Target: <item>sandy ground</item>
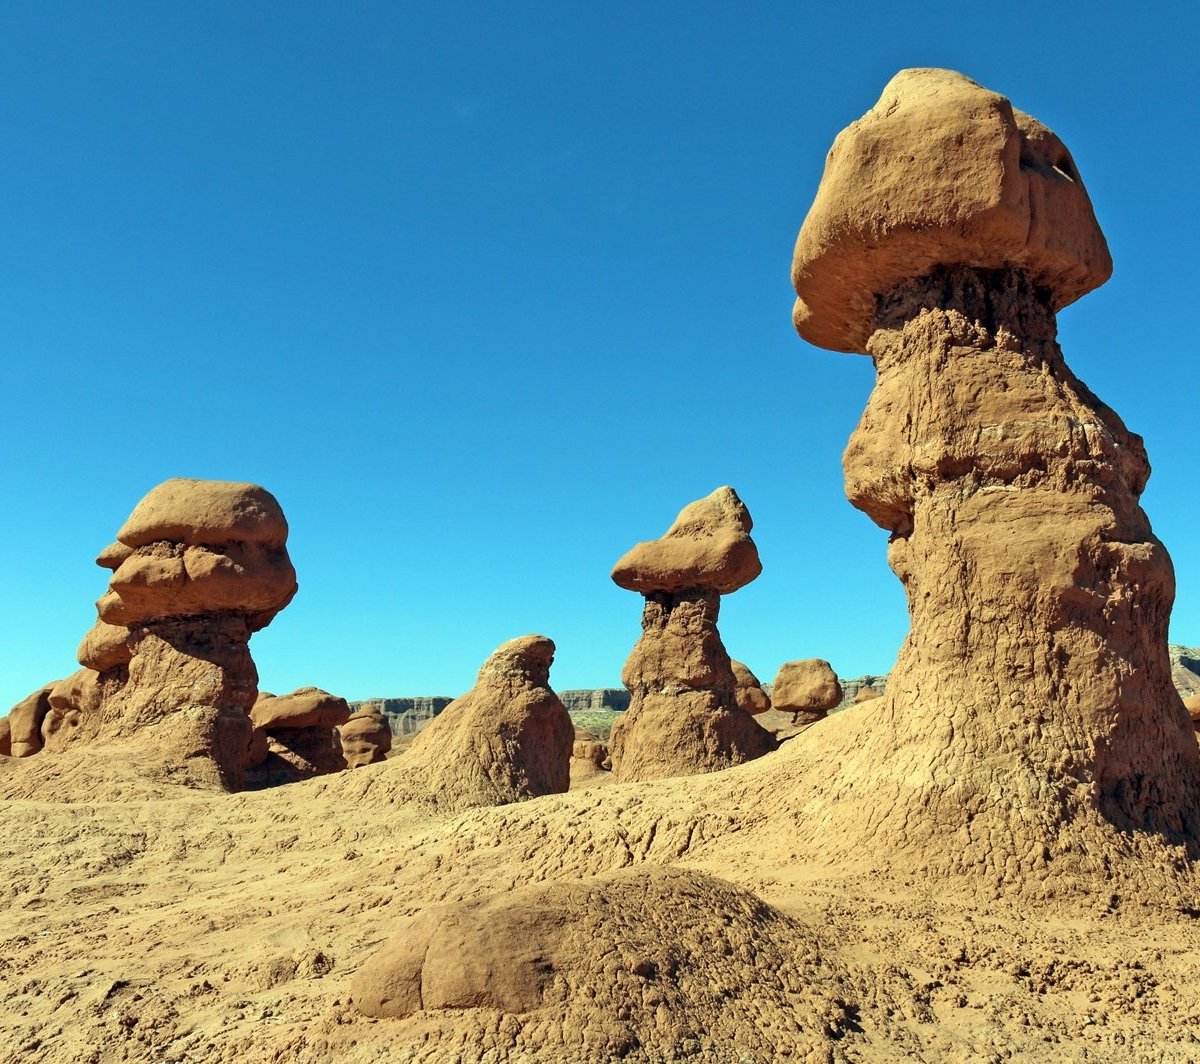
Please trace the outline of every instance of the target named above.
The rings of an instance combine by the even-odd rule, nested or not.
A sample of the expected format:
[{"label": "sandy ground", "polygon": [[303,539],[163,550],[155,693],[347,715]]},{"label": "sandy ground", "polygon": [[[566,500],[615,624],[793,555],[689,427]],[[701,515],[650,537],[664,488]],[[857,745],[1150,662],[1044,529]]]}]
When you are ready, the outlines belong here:
[{"label": "sandy ground", "polygon": [[[922,880],[881,873],[868,852],[857,867],[828,867],[788,850],[787,813],[764,808],[764,798],[786,775],[788,746],[762,761],[711,777],[622,785],[598,781],[569,794],[438,819],[391,786],[390,763],[244,796],[200,793],[145,779],[135,756],[110,750],[98,771],[110,782],[84,794],[85,772],[62,772],[65,803],[9,797],[0,853],[0,1062],[271,1061],[695,1060],[700,1061],[1200,1061],[1200,914],[1192,897],[1130,897],[1092,885],[1050,906],[965,896]],[[538,1018],[471,1009],[392,1020],[363,1019],[348,1004],[351,977],[382,943],[428,905],[644,866],[693,868],[752,892],[783,917],[770,947],[804,958],[804,986],[789,992],[754,985],[753,965],[728,968],[733,984],[689,1017],[690,1029],[654,1027],[643,989],[622,1021],[628,1034],[618,1051],[538,1046]],[[688,947],[704,972],[711,928],[669,924],[661,935]],[[564,1029],[610,1003],[584,1002],[579,987],[549,1018]],[[25,765],[0,765],[0,784],[17,795]]]}]

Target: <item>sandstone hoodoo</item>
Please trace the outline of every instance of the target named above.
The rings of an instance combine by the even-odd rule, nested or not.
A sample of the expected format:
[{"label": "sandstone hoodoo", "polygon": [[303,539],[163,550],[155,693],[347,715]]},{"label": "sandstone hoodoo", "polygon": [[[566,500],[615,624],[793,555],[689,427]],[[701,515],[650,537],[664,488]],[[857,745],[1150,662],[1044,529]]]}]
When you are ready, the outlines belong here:
[{"label": "sandstone hoodoo", "polygon": [[266,626],[296,593],[296,577],[286,550],[287,524],[278,502],[261,486],[234,482],[174,479],[157,486],[139,502],[111,545],[97,557],[97,564],[112,571],[108,592],[97,603],[99,620],[79,647],[79,660],[92,675],[76,674],[54,690],[55,725],[47,749],[60,749],[75,741],[147,740],[162,748],[165,758],[186,766],[186,775],[194,784],[238,788],[249,751],[251,725],[248,714],[257,693],[257,673],[247,645],[252,633]]},{"label": "sandstone hoodoo", "polygon": [[[1161,842],[1194,850],[1200,828],[1200,766],[1192,724],[1171,682],[1166,635],[1174,591],[1172,564],[1137,502],[1150,472],[1142,441],[1070,371],[1056,342],[1056,312],[1108,279],[1110,256],[1075,164],[1058,137],[1000,96],[949,70],[906,70],[889,82],[878,104],[836,138],[813,206],[799,234],[793,267],[796,329],[814,345],[873,356],[876,384],[843,459],[848,498],[889,534],[888,561],[906,589],[911,627],[883,696],[864,714],[839,716],[830,795],[854,785],[858,807],[868,802],[873,851],[915,855],[930,871],[989,873],[999,882],[1042,892],[1111,851],[1164,853]],[[849,819],[855,812],[833,803],[823,831],[851,847],[863,841]]]},{"label": "sandstone hoodoo", "polygon": [[752,518],[733,488],[721,487],[705,498],[687,505],[661,539],[638,544],[618,562],[611,576],[616,584],[645,596],[641,637],[623,668],[622,679],[632,696],[630,707],[611,729],[610,744],[614,777],[619,780],[641,780],[714,771],[757,758],[777,747],[775,741],[737,702],[735,673],[716,626],[721,597],[753,581],[762,569],[751,534]]},{"label": "sandstone hoodoo", "polygon": [[337,741],[347,768],[355,768],[384,761],[392,746],[392,734],[388,721],[382,713],[367,709],[356,712],[336,729]]},{"label": "sandstone hoodoo", "polygon": [[566,792],[570,784],[570,765],[575,731],[567,711],[548,683],[556,645],[542,635],[525,635],[502,644],[481,667],[474,687],[447,707],[419,733],[409,749],[395,762],[413,784],[428,794],[441,810],[451,812],[472,807],[501,805],[543,795]]},{"label": "sandstone hoodoo", "polygon": [[253,745],[251,786],[261,786],[284,783],[342,770],[347,765],[335,742],[335,729],[350,720],[351,712],[346,700],[317,687],[308,686],[283,696],[260,692],[250,712],[250,718],[256,733],[264,733],[268,741],[257,740]]},{"label": "sandstone hoodoo", "polygon": [[853,700],[855,704],[859,704],[879,698],[881,694],[873,688],[869,686],[864,686],[858,692]]},{"label": "sandstone hoodoo", "polygon": [[822,659],[807,659],[784,663],[779,669],[772,688],[772,701],[775,709],[792,714],[794,724],[810,724],[822,719],[843,700],[843,691],[836,674],[829,662]]}]

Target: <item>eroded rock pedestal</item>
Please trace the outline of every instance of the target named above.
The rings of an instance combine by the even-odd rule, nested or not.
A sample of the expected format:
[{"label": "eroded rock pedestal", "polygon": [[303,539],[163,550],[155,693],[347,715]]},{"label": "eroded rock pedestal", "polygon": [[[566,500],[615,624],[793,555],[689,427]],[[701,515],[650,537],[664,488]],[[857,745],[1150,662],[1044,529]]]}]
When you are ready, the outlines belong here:
[{"label": "eroded rock pedestal", "polygon": [[96,562],[112,571],[108,592],[97,602],[98,621],[80,646],[81,671],[52,688],[45,740],[47,753],[61,751],[71,746],[134,739],[152,741],[170,763],[186,767],[185,776],[193,783],[238,789],[250,750],[251,723],[247,714],[257,695],[258,675],[248,647],[251,634],[267,625],[295,594],[297,580],[286,550],[287,523],[275,497],[257,485],[229,482],[174,479],[157,486],[138,504],[113,543]]},{"label": "eroded rock pedestal", "polygon": [[737,702],[737,681],[717,628],[721,594],[736,591],[762,572],[756,548],[749,534],[753,524],[748,511],[731,487],[724,487],[685,508],[662,539],[639,544],[618,562],[611,577],[619,586],[645,595],[641,637],[623,668],[622,679],[632,696],[630,707],[613,726],[610,743],[614,779],[641,780],[714,771],[757,758],[775,748],[775,741]]},{"label": "eroded rock pedestal", "polygon": [[915,71],[898,74],[873,110],[839,136],[796,250],[797,328],[821,346],[871,354],[877,383],[843,460],[849,500],[890,533],[888,562],[905,586],[912,626],[883,695],[854,711],[833,789],[845,795],[827,831],[860,818],[843,833],[855,845],[913,855],[938,872],[991,872],[1001,881],[1047,882],[1067,866],[1102,866],[1112,846],[1139,847],[1148,836],[1192,849],[1200,826],[1200,766],[1192,726],[1171,681],[1166,635],[1174,588],[1172,564],[1137,502],[1150,472],[1142,441],[1070,371],[1056,342],[1056,310],[1108,278],[1107,249],[1072,160],[1057,137],[999,96],[950,71]]}]

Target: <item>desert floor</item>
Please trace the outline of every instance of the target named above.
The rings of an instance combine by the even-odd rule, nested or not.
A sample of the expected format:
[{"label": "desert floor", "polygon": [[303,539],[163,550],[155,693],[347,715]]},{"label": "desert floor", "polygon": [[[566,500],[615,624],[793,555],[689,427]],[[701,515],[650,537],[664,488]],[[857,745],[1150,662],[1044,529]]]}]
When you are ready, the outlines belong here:
[{"label": "desert floor", "polygon": [[[787,801],[772,802],[801,744],[790,744],[760,761],[713,777],[585,788],[512,806],[440,818],[393,787],[395,761],[269,791],[238,795],[189,792],[155,776],[133,751],[46,760],[28,786],[69,799],[53,802],[19,797],[28,767],[10,761],[0,769],[8,827],[0,844],[0,1062],[205,1061],[672,1061],[1200,1061],[1200,911],[1179,897],[1129,898],[1100,888],[1050,906],[973,897],[879,870],[868,852],[858,867],[825,867],[788,850]],[[421,1013],[403,1020],[364,1019],[348,1004],[353,973],[427,905],[596,876],[611,877],[617,915],[582,927],[576,945],[582,981],[540,1010],[514,1016],[483,1008]],[[722,913],[636,903],[673,866],[717,877],[767,902],[769,917],[752,916],[742,942],[722,938]],[[622,966],[638,930],[691,958],[665,987],[662,975],[634,978]]]}]

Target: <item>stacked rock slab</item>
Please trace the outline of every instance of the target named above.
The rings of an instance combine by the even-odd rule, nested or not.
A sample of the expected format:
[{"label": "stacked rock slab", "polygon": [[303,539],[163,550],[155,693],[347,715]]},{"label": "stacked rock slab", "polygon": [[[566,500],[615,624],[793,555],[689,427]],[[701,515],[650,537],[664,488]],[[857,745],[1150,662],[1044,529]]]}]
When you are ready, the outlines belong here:
[{"label": "stacked rock slab", "polygon": [[735,674],[717,629],[720,598],[754,580],[762,570],[757,549],[749,535],[753,524],[748,510],[731,487],[723,487],[684,508],[662,539],[638,544],[617,563],[611,576],[616,584],[645,595],[641,637],[623,668],[622,679],[632,696],[630,707],[612,727],[610,746],[614,778],[620,781],[649,779],[715,771],[760,757],[776,747],[775,740],[737,703]]},{"label": "stacked rock slab", "polygon": [[356,768],[384,761],[392,746],[392,733],[386,717],[380,712],[368,709],[361,709],[349,717],[346,722],[336,729],[338,745],[347,768]]},{"label": "stacked rock slab", "polygon": [[1056,341],[1056,311],[1107,280],[1111,259],[1073,160],[1058,137],[1003,98],[952,71],[907,69],[890,81],[877,105],[838,136],[795,250],[796,323],[801,336],[820,347],[872,355],[877,373],[875,387],[843,459],[848,498],[890,534],[887,559],[907,591],[911,628],[882,698],[839,728],[843,748],[828,793],[855,793],[857,801],[834,806],[821,830],[853,848],[868,827],[873,852],[916,854],[922,866],[941,874],[992,874],[1000,884],[1045,892],[1064,876],[1109,860],[1101,854],[1169,843],[1194,852],[1200,823],[1200,769],[1193,727],[1171,682],[1166,635],[1175,586],[1170,561],[1137,503],[1150,471],[1142,441],[1069,370]]},{"label": "stacked rock slab", "polygon": [[794,724],[800,725],[811,724],[824,718],[830,710],[838,706],[843,698],[842,688],[835,672],[829,662],[822,659],[805,659],[784,663],[780,668],[772,686],[772,701],[775,709],[792,714]]},{"label": "stacked rock slab", "polygon": [[249,714],[256,732],[251,747],[252,785],[262,786],[288,782],[339,771],[346,767],[346,762],[336,744],[336,728],[350,720],[351,712],[346,700],[319,688],[308,686],[282,696],[260,692]]},{"label": "stacked rock slab", "polygon": [[138,503],[111,546],[101,553],[97,563],[112,571],[108,592],[97,603],[99,622],[80,645],[80,661],[95,674],[95,681],[74,682],[74,690],[60,690],[63,721],[53,737],[56,743],[152,737],[170,759],[187,765],[193,782],[235,789],[240,785],[252,733],[248,714],[257,693],[257,673],[247,645],[252,633],[266,626],[296,593],[296,577],[286,550],[287,523],[276,499],[259,485],[173,478],[156,487]]},{"label": "stacked rock slab", "polygon": [[539,796],[567,791],[570,784],[570,763],[575,731],[567,711],[548,684],[555,644],[543,635],[528,635],[503,643],[481,667],[474,687],[443,710],[417,736],[408,750],[396,762],[411,785],[428,795],[441,811],[453,812],[472,807],[501,805]]}]

